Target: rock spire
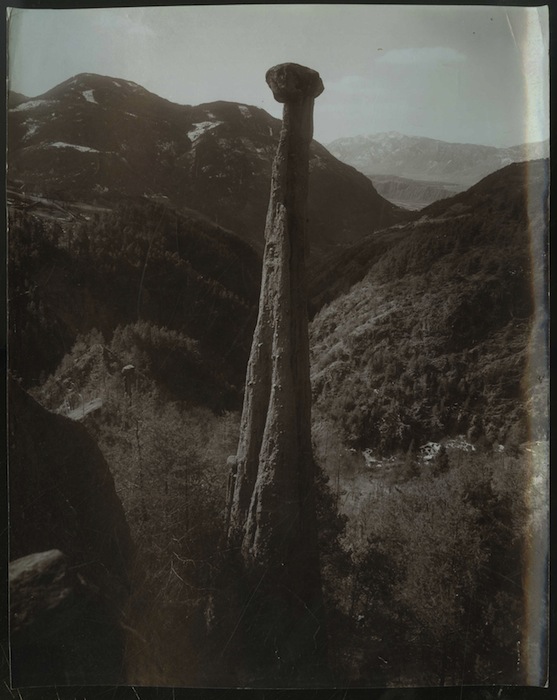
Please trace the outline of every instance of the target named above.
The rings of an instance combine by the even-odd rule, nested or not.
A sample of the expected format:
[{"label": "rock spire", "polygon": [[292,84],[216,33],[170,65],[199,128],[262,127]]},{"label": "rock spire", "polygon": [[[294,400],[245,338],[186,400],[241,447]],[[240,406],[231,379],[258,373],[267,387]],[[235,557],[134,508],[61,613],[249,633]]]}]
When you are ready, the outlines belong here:
[{"label": "rock spire", "polygon": [[317,546],[314,482],[315,467],[311,442],[311,399],[305,259],[307,255],[306,217],[309,173],[309,147],[312,139],[314,99],[323,91],[323,83],[316,71],[291,63],[274,66],[265,76],[277,102],[284,103],[282,130],[272,172],[270,199],[266,222],[262,283],[258,317],[248,366],[239,445],[230,476],[228,508],[228,542],[238,553],[246,578],[246,595],[253,595],[253,586],[257,586],[257,596],[252,596],[250,606],[269,648],[260,639],[256,643],[261,658],[267,657],[286,682],[300,676],[301,669],[318,666],[323,653],[322,599]]}]

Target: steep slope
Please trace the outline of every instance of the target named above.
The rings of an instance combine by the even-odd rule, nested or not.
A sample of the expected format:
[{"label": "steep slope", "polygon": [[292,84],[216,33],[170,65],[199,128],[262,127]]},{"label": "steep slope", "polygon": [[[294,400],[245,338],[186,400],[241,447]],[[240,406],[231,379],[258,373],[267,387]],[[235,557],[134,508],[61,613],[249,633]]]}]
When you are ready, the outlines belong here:
[{"label": "steep slope", "polygon": [[[490,176],[466,192],[427,207],[418,221],[367,237],[314,281],[315,304],[334,299],[317,314],[312,324],[313,384],[318,416],[341,425],[346,442],[387,452],[452,435],[466,434],[471,441],[484,437],[489,443],[519,441],[544,432],[546,377],[546,313],[545,305],[547,161],[514,164]],[[335,281],[343,278],[352,288],[335,287],[341,296],[334,298]],[[533,416],[541,417],[538,426],[526,421]]]},{"label": "steep slope", "polygon": [[[62,200],[114,202],[126,197],[142,196],[198,211],[261,248],[269,193],[270,174],[281,123],[259,108],[236,103],[218,102],[191,107],[172,104],[131,82],[89,74],[80,74],[38,97],[19,102],[8,111],[9,180],[31,193]],[[397,208],[378,195],[369,180],[350,167],[340,162],[315,141],[311,150],[311,181],[309,205],[309,237],[315,256],[331,246],[353,242],[370,231],[392,224],[400,214]]]},{"label": "steep slope", "polygon": [[137,335],[161,383],[177,395],[211,405],[236,403],[243,381],[255,318],[261,262],[256,252],[238,237],[192,213],[178,213],[166,205],[145,202],[121,204],[112,211],[99,213],[89,221],[64,228],[24,211],[12,211],[9,242],[10,366],[29,387],[38,383],[51,373],[80,336],[96,328],[109,342],[117,328],[138,323]]},{"label": "steep slope", "polygon": [[403,135],[395,131],[372,135],[340,138],[328,145],[329,150],[339,159],[352,165],[365,174],[372,178],[377,175],[389,175],[418,180],[436,181],[442,183],[467,187],[477,182],[487,175],[511,163],[548,157],[549,153],[548,141],[502,148],[472,144],[451,143],[429,138]]}]

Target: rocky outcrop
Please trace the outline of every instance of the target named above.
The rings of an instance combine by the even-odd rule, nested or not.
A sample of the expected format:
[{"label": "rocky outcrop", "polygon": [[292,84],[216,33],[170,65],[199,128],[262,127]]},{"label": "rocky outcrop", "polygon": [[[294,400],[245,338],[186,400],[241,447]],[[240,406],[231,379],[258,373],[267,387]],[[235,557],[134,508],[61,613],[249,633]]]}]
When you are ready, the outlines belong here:
[{"label": "rocky outcrop", "polygon": [[239,445],[230,481],[228,539],[241,555],[246,595],[244,622],[252,643],[250,656],[261,659],[262,673],[276,673],[273,683],[306,682],[323,661],[324,633],[315,519],[314,488],[315,467],[312,454],[310,419],[311,404],[305,260],[307,255],[306,212],[307,207],[309,146],[311,141],[314,98],[324,90],[321,80],[315,71],[293,64],[283,64],[267,72],[267,81],[278,101],[284,103],[283,125],[273,168],[270,199],[265,233],[266,239],[259,313],[248,367]]},{"label": "rocky outcrop", "polygon": [[101,590],[87,580],[59,549],[45,552],[35,553],[11,562],[9,568],[10,604],[10,632],[12,652],[12,678],[15,686],[115,683],[123,680],[122,665],[123,636],[117,623],[116,614]]},{"label": "rocky outcrop", "polygon": [[[114,684],[122,681],[122,644],[118,612],[128,593],[133,546],[121,503],[117,496],[110,471],[98,447],[82,425],[44,409],[14,382],[9,383],[9,461],[10,535],[12,622],[12,668],[14,685],[81,683]],[[58,650],[55,665],[52,659],[53,648]]]}]

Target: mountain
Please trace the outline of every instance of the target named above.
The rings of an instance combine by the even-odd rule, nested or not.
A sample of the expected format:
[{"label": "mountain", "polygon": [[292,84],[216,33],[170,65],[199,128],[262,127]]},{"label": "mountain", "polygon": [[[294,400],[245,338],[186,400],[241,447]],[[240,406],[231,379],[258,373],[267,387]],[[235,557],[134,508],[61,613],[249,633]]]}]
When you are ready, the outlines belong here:
[{"label": "mountain", "polygon": [[545,358],[547,315],[545,306],[546,216],[548,177],[547,160],[508,165],[463,193],[424,208],[419,219],[369,236],[324,265],[311,282],[316,306],[323,305],[312,322],[312,377],[316,414],[329,423],[342,426],[343,439],[353,445],[386,453],[450,436],[466,434],[471,442],[482,438],[490,444],[525,440],[540,428],[527,424],[527,414],[545,416],[543,400],[547,386]]},{"label": "mountain", "polygon": [[8,91],[8,108],[13,109],[17,107],[22,103],[28,101],[30,98],[22,94],[15,91]]},{"label": "mountain", "polygon": [[[430,138],[403,135],[397,132],[387,132],[373,135],[339,138],[328,145],[330,152],[341,160],[355,167],[374,181],[377,176],[393,176],[432,183],[446,187],[454,193],[455,189],[463,190],[474,184],[487,175],[511,163],[549,157],[549,141],[526,144],[505,148],[471,144],[450,143]],[[413,203],[411,195],[404,200],[397,200]],[[386,194],[383,187],[380,192]],[[441,190],[440,195],[445,196]]]},{"label": "mountain", "polygon": [[[110,205],[124,198],[139,197],[168,203],[174,207],[195,210],[261,248],[269,193],[270,173],[280,130],[280,121],[256,107],[228,102],[218,102],[196,106],[177,105],[157,96],[132,82],[90,74],[81,74],[32,99],[12,96],[12,106],[8,113],[8,182],[30,194],[56,199]],[[314,141],[311,147],[309,213],[309,237],[313,253],[317,256],[332,246],[353,242],[371,231],[394,223],[401,215],[400,210],[380,196],[362,174],[334,158],[324,147]]]}]

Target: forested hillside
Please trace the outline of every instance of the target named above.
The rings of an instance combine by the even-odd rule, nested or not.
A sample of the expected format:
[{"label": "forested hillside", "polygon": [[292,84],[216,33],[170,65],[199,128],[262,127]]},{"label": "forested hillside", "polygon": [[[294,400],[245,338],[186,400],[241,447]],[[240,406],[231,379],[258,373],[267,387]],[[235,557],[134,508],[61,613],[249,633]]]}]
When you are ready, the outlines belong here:
[{"label": "forested hillside", "polygon": [[[347,519],[343,544],[352,554],[343,580],[338,568],[329,571],[324,583],[335,615],[331,640],[339,670],[362,684],[458,684],[495,682],[498,677],[514,678],[519,683],[543,671],[544,657],[522,653],[544,635],[544,583],[547,547],[548,384],[546,270],[546,233],[547,161],[513,165],[490,176],[465,193],[422,210],[415,221],[371,235],[319,269],[313,281],[315,315],[311,327],[314,441],[319,461],[328,475],[337,510]],[[539,586],[538,602],[524,602],[526,586]],[[524,614],[536,619],[536,632],[524,635]]]},{"label": "forested hillside", "polygon": [[[318,278],[313,288],[323,290],[321,300],[334,299],[317,314],[312,325],[313,382],[317,413],[341,428],[344,440],[351,445],[388,453],[463,433],[473,442],[481,438],[489,445],[524,442],[528,437],[528,413],[542,411],[547,381],[531,372],[538,361],[544,367],[546,359],[535,354],[544,347],[547,319],[543,296],[544,220],[540,205],[546,189],[546,165],[542,162],[513,165],[485,179],[468,192],[423,209],[418,220],[386,232],[369,236]],[[544,435],[535,431],[531,438],[539,439]],[[529,186],[527,201],[524,182]]]},{"label": "forested hillside", "polygon": [[255,317],[260,274],[259,256],[247,244],[194,212],[179,214],[166,205],[131,202],[64,229],[55,222],[49,222],[25,212],[15,212],[10,221],[10,367],[28,387],[37,384],[56,368],[79,336],[96,329],[109,342],[117,328],[134,327],[135,339],[154,373],[171,394],[182,398],[193,394],[202,402],[238,406]]}]

